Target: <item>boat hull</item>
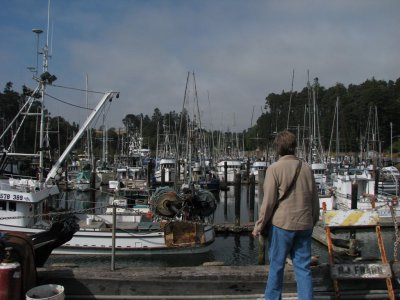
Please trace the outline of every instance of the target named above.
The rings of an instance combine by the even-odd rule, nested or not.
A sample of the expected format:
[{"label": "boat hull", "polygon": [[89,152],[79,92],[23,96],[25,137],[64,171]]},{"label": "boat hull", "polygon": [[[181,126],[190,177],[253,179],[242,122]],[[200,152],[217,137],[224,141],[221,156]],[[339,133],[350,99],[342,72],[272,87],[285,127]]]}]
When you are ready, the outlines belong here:
[{"label": "boat hull", "polygon": [[[182,240],[182,237],[175,237],[180,234],[179,232],[170,238],[166,237],[165,231],[154,225],[155,229],[151,229],[151,224],[145,224],[142,229],[139,222],[137,229],[133,230],[128,229],[124,230],[117,230],[115,234],[115,255],[155,255],[178,254],[187,254],[204,253],[210,250],[210,245],[215,241],[215,231],[211,225],[201,226],[200,242],[195,242],[194,239],[187,241]],[[53,250],[51,254],[68,255],[111,255],[113,247],[113,240],[111,228],[101,228],[100,224],[94,224],[95,222],[88,225],[88,228],[82,228],[74,234],[71,240],[59,247]],[[0,225],[0,231],[4,230],[11,231],[22,232],[29,235],[43,231],[43,230],[31,228],[20,228],[13,226],[8,226]]]}]

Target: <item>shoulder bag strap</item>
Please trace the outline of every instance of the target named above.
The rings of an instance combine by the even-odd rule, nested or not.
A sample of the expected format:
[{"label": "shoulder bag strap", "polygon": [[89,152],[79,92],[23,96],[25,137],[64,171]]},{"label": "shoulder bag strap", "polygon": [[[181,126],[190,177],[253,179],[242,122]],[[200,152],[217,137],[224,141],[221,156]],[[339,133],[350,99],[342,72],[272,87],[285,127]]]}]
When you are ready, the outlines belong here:
[{"label": "shoulder bag strap", "polygon": [[281,201],[286,198],[293,187],[295,183],[296,182],[301,169],[302,163],[301,159],[299,159],[299,162],[297,167],[296,170],[294,177],[290,185],[287,190],[286,190],[284,194],[280,199],[279,201]]}]

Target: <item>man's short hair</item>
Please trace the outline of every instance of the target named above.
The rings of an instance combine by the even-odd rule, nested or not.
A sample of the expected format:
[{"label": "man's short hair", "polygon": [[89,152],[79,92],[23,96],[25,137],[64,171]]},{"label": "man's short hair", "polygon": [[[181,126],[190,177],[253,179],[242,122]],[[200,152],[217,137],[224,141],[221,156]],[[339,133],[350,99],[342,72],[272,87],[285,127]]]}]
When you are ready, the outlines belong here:
[{"label": "man's short hair", "polygon": [[281,156],[288,155],[294,155],[296,150],[297,144],[296,137],[292,132],[285,130],[280,132],[279,132],[275,138],[274,143],[274,148],[276,152],[276,154]]}]

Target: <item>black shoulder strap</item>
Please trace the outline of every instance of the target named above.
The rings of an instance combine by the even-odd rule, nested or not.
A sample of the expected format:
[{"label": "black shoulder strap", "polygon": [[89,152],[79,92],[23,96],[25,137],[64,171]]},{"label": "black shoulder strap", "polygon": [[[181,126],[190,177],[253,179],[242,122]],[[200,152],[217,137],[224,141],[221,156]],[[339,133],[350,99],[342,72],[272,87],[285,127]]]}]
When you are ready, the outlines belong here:
[{"label": "black shoulder strap", "polygon": [[294,177],[290,185],[281,198],[280,201],[286,198],[293,187],[295,183],[296,182],[301,169],[302,163],[301,159],[299,159],[299,162],[297,167],[296,170]]}]

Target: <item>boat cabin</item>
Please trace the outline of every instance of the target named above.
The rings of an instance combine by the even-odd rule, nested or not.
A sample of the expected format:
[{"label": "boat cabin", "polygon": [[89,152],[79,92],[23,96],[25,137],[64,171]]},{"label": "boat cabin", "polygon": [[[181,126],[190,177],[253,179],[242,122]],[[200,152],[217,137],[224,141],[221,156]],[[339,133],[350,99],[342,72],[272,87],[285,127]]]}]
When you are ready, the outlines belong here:
[{"label": "boat cabin", "polygon": [[2,220],[2,225],[9,225],[19,227],[32,227],[40,221],[42,221],[42,216],[36,216],[42,214],[46,204],[45,200],[59,193],[57,186],[53,186],[46,188],[38,189],[36,181],[25,179],[15,179],[11,178],[7,183],[4,179],[1,183],[0,204],[0,218],[8,218]]}]

